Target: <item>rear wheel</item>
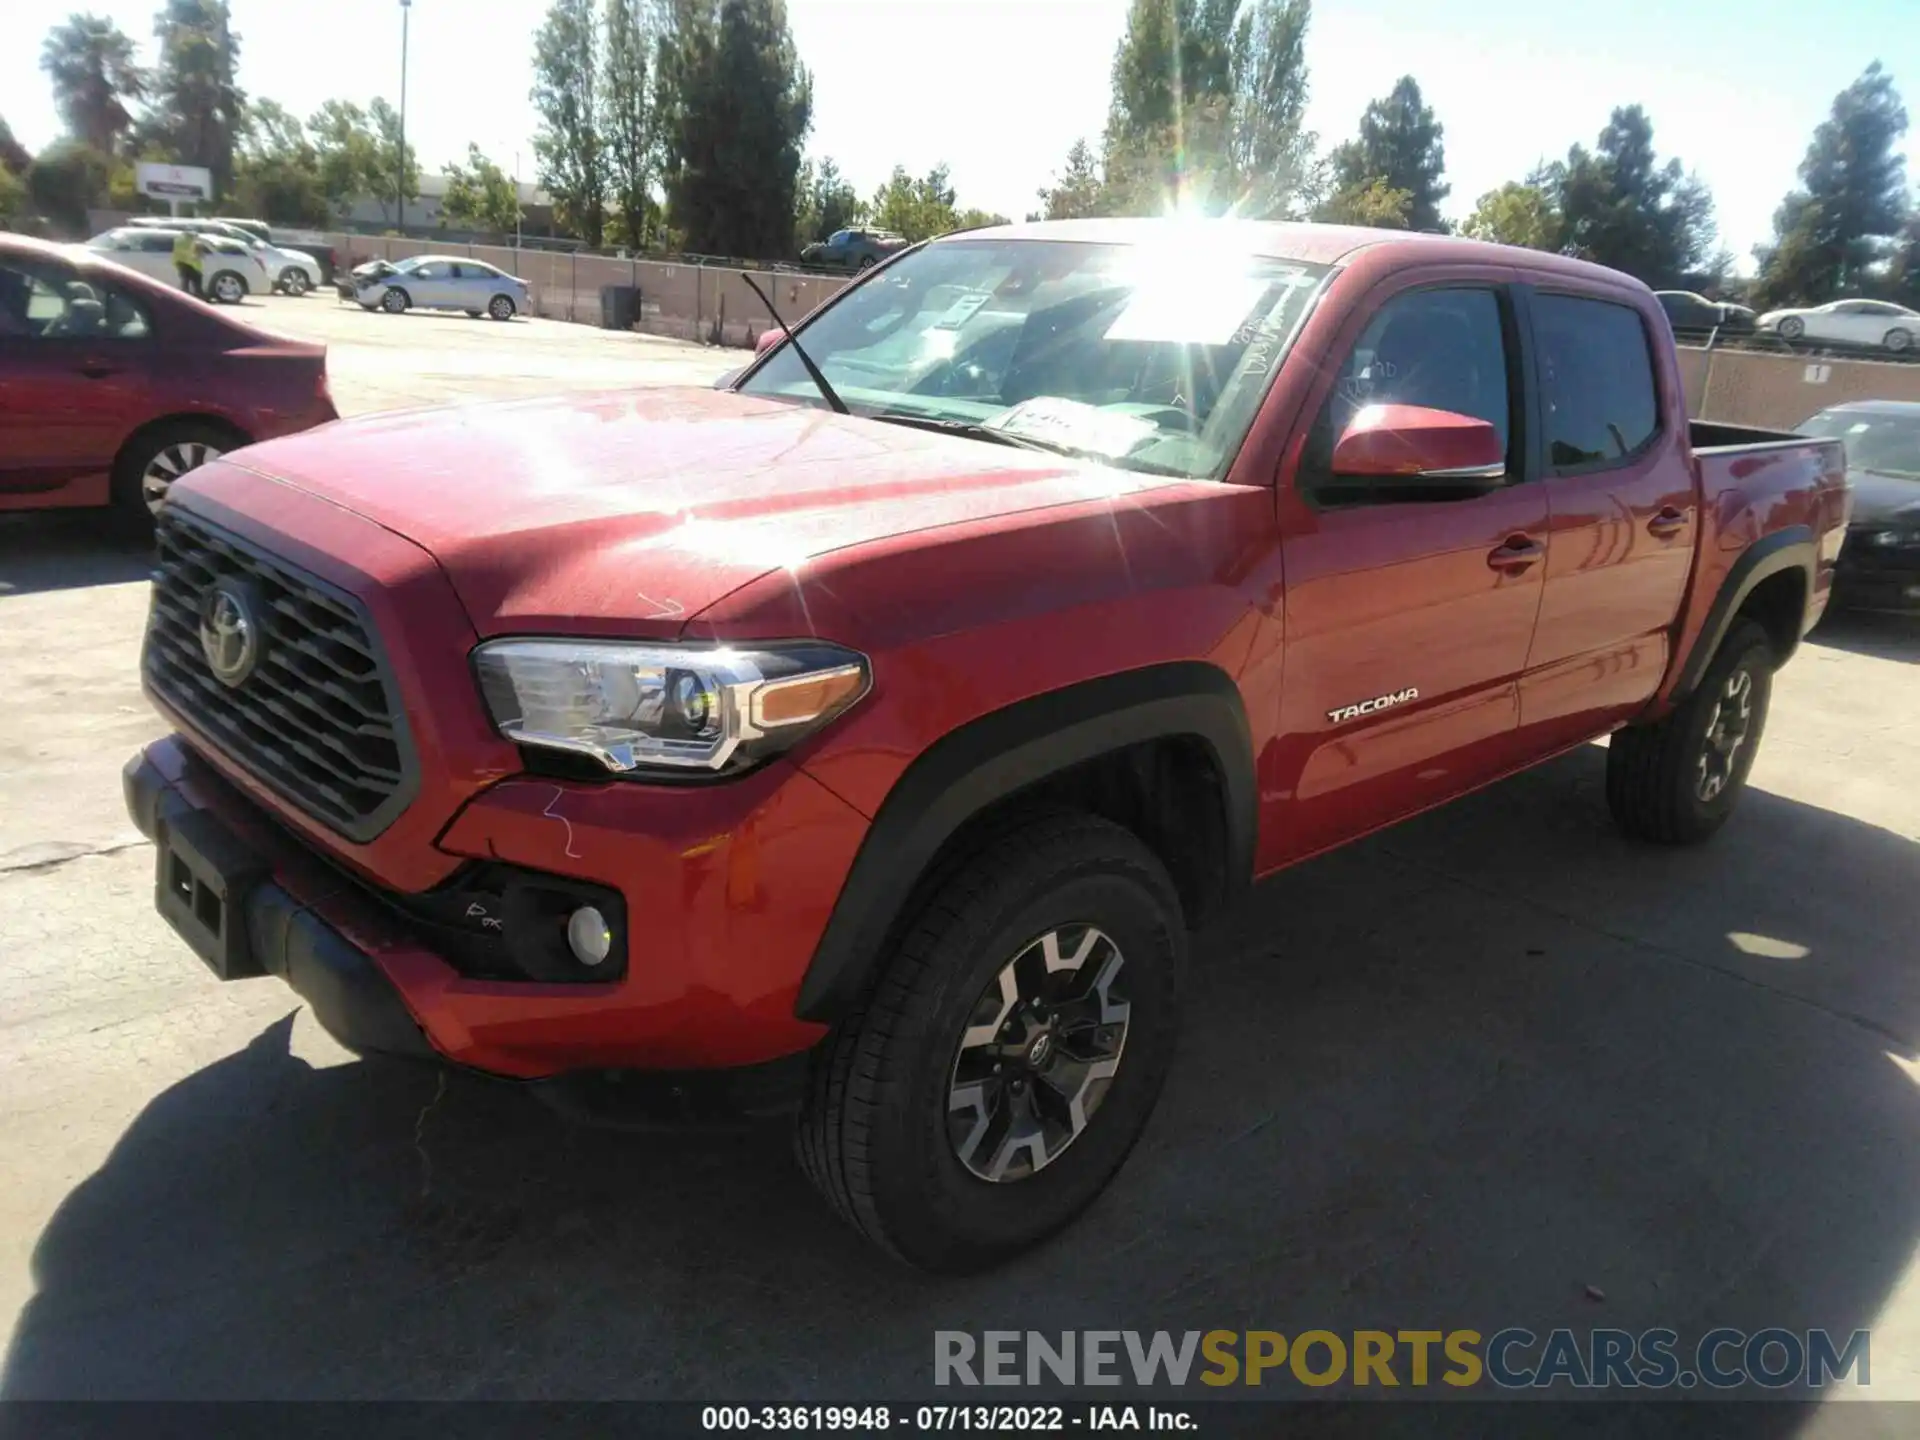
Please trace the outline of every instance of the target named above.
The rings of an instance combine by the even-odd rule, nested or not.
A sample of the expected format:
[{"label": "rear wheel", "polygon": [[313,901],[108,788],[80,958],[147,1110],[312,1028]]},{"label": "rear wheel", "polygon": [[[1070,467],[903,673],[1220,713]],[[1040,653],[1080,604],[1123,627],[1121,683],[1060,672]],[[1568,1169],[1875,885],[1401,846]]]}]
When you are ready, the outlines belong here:
[{"label": "rear wheel", "polygon": [[942,1272],[975,1269],[1015,1254],[1064,1226],[1097,1196],[1123,1162],[1151,1115],[1174,1051],[1186,934],[1176,894],[1163,866],[1133,834],[1105,820],[1074,812],[1050,812],[1005,831],[934,884],[870,993],[816,1051],[797,1139],[798,1154],[810,1178],[842,1216],[871,1239],[911,1264]]},{"label": "rear wheel", "polygon": [[1883,345],[1889,352],[1904,353],[1912,347],[1913,337],[1911,332],[1903,328],[1894,328],[1887,333],[1883,339]]},{"label": "rear wheel", "polygon": [[509,296],[501,294],[493,297],[489,304],[487,313],[493,320],[503,322],[511,320],[516,312],[515,304]]},{"label": "rear wheel", "polygon": [[1729,633],[1694,693],[1668,716],[1653,725],[1629,727],[1614,734],[1609,743],[1606,792],[1610,810],[1622,831],[1635,838],[1666,844],[1695,844],[1711,836],[1729,818],[1743,789],[1763,732],[1770,696],[1775,654],[1765,629],[1753,621],[1739,621]]},{"label": "rear wheel", "polygon": [[246,443],[242,437],[223,428],[198,421],[181,421],[159,426],[129,444],[116,461],[112,483],[112,498],[115,511],[137,527],[150,527],[162,509],[172,485],[184,475]]},{"label": "rear wheel", "polygon": [[398,315],[406,312],[410,305],[410,296],[403,289],[391,288],[385,292],[380,303],[383,310],[390,314]]},{"label": "rear wheel", "polygon": [[218,303],[229,304],[239,304],[249,292],[246,281],[239,275],[231,271],[222,271],[214,275],[207,283],[208,298]]},{"label": "rear wheel", "polygon": [[856,266],[856,271],[864,271],[873,267],[876,262],[873,256],[869,255],[861,257]]},{"label": "rear wheel", "polygon": [[1780,320],[1778,327],[1778,333],[1783,340],[1794,341],[1799,339],[1804,335],[1805,329],[1804,321],[1800,317],[1790,316]]}]

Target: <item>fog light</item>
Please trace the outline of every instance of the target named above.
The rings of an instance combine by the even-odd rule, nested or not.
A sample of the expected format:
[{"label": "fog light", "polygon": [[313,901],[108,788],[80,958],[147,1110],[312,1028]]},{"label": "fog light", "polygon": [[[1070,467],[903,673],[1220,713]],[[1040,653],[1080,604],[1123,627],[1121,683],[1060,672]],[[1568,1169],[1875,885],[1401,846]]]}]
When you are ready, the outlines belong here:
[{"label": "fog light", "polygon": [[590,968],[596,967],[606,961],[611,952],[613,939],[610,927],[599,909],[591,905],[578,907],[570,915],[567,924],[567,939],[573,955],[581,964]]}]

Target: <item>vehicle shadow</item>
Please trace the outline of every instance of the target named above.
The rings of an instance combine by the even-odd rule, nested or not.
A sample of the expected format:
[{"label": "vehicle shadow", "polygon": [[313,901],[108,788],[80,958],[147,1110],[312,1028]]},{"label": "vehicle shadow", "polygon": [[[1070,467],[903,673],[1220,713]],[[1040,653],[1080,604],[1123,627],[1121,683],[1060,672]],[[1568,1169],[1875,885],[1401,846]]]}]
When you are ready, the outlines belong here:
[{"label": "vehicle shadow", "polygon": [[[289,1020],[154,1098],[47,1225],[32,1255],[37,1292],[19,1321],[0,1385],[4,1397],[899,1399],[932,1396],[935,1330],[1469,1329],[1672,1326],[1690,1342],[1715,1325],[1849,1331],[1873,1325],[1920,1239],[1920,985],[1913,943],[1920,847],[1888,831],[1759,791],[1712,847],[1664,853],[1615,839],[1599,800],[1603,754],[1591,746],[1528,776],[1276,878],[1198,941],[1181,1060],[1149,1133],[1109,1194],[1059,1239],[986,1276],[934,1279],[893,1266],[829,1216],[789,1161],[783,1133],[648,1137],[571,1128],[511,1086],[377,1062],[315,1068],[288,1053]],[[1806,1412],[1769,1404],[1742,1411],[1741,1435],[1796,1434]],[[1686,1406],[1610,1433],[1725,1433]],[[1282,1372],[1260,1390],[1187,1390],[1188,1398],[1313,1399]],[[947,1391],[938,1398],[1007,1401],[1041,1392]],[[1402,1357],[1399,1398],[1446,1398],[1413,1389]]]},{"label": "vehicle shadow", "polygon": [[34,512],[0,515],[0,597],[146,580],[154,566],[152,541],[134,536],[114,516],[99,510]]},{"label": "vehicle shadow", "polygon": [[1855,611],[1829,612],[1806,642],[1870,657],[1914,663],[1920,661],[1920,617]]}]

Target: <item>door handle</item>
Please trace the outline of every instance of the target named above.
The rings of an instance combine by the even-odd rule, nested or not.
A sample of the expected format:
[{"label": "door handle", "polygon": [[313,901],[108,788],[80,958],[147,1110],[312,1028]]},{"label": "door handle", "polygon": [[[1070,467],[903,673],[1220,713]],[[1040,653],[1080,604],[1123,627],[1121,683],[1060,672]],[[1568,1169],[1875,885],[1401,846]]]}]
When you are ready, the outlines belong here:
[{"label": "door handle", "polygon": [[1657,538],[1670,538],[1680,533],[1687,524],[1686,516],[1675,507],[1669,506],[1664,508],[1649,520],[1647,528],[1651,534]]},{"label": "door handle", "polygon": [[1527,535],[1515,534],[1488,554],[1487,561],[1490,568],[1509,573],[1519,573],[1540,560],[1545,555],[1545,547]]}]

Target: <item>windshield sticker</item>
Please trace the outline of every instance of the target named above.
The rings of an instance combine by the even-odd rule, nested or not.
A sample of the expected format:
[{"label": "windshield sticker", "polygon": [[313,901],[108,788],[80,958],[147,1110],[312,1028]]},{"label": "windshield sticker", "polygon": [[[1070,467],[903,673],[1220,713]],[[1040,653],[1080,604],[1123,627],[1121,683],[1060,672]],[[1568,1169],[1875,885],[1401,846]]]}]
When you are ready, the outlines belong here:
[{"label": "windshield sticker", "polygon": [[1173,283],[1147,285],[1137,289],[1104,334],[1106,340],[1208,345],[1228,345],[1273,283],[1269,279],[1238,276],[1221,279],[1198,276]]},{"label": "windshield sticker", "polygon": [[1113,457],[1122,456],[1159,433],[1154,423],[1133,416],[1113,413],[1082,402],[1054,396],[1040,396],[1023,402],[984,422],[985,427],[1081,451]]}]

